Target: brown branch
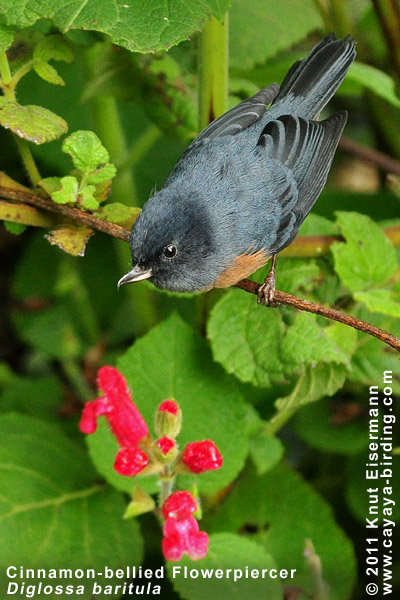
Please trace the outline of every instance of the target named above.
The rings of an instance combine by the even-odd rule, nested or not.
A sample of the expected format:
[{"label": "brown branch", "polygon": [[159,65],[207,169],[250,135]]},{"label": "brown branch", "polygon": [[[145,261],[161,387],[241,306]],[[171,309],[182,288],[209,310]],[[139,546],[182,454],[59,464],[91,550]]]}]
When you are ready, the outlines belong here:
[{"label": "brown branch", "polygon": [[[32,193],[0,186],[0,196],[35,206],[61,215],[71,220],[83,223],[93,228],[125,241],[129,240],[129,231],[117,225],[105,222],[101,219],[79,209],[57,204]],[[290,294],[275,290],[274,298],[277,302],[302,310],[323,316],[330,319],[343,323],[377,338],[400,352],[400,339],[385,331],[368,323],[334,309],[298,298]],[[246,291],[257,295],[259,284],[250,280],[244,279],[235,285]],[[388,235],[389,229],[391,234],[400,244],[400,228],[395,226],[384,231]],[[326,236],[329,245],[340,237]],[[325,249],[322,241],[325,236],[315,236]],[[314,236],[303,236],[303,238],[313,238]],[[295,241],[292,246],[296,245]]]},{"label": "brown branch", "polygon": [[[368,323],[340,311],[296,297],[290,294],[275,290],[274,299],[276,302],[301,310],[316,314],[342,323],[375,337],[399,351],[400,351],[400,339],[394,336],[388,332]],[[236,286],[250,293],[257,295],[260,284],[251,280],[245,279],[236,284]]]},{"label": "brown branch", "polygon": [[0,196],[4,198],[10,199],[28,204],[60,215],[70,220],[79,222],[117,238],[128,241],[130,232],[124,228],[114,224],[105,221],[89,213],[76,208],[58,204],[50,200],[48,200],[36,194],[4,187],[0,185]]},{"label": "brown branch", "polygon": [[400,176],[400,161],[397,160],[377,150],[363,146],[352,140],[344,136],[343,136],[339,142],[339,148],[346,153],[352,154],[363,160],[367,161],[375,165],[385,172],[394,174]]}]

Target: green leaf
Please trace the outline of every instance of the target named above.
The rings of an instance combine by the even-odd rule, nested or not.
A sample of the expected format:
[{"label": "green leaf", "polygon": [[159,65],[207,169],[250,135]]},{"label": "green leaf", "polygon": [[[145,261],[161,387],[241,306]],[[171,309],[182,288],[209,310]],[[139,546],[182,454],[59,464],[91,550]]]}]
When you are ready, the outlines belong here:
[{"label": "green leaf", "polygon": [[109,163],[99,168],[89,175],[87,179],[88,183],[99,184],[104,182],[108,182],[115,177],[117,171],[115,165]]},{"label": "green leaf", "polygon": [[284,448],[280,439],[270,434],[264,430],[262,430],[250,438],[250,454],[254,462],[258,475],[262,475],[275,466],[281,459],[284,452]]},{"label": "green leaf", "polygon": [[0,14],[0,51],[5,51],[13,44],[14,38],[15,28],[10,26],[6,25],[4,15]]},{"label": "green leaf", "polygon": [[336,242],[330,247],[334,258],[335,270],[345,285],[353,292],[361,291],[383,282],[390,278],[396,270],[397,263],[395,250],[378,225],[371,219],[365,215],[353,212],[337,212],[337,219],[347,243]]},{"label": "green leaf", "polygon": [[189,38],[194,32],[200,30],[211,13],[221,20],[230,5],[230,0],[170,0],[167,5],[163,0],[137,0],[132,3],[117,4],[98,0],[89,0],[80,6],[74,4],[65,4],[64,0],[56,0],[38,5],[37,0],[2,0],[2,10],[9,24],[13,24],[19,27],[28,27],[39,19],[47,18],[52,20],[55,26],[64,32],[74,29],[80,29],[105,33],[111,37],[112,42],[136,52],[153,52],[167,49],[171,46]]},{"label": "green leaf", "polygon": [[[59,204],[75,203],[77,198],[79,184],[75,176],[65,176],[60,179],[61,188],[51,193],[51,197],[53,201]],[[48,188],[51,188],[56,178],[48,178],[52,180],[49,184]],[[43,183],[42,179],[41,186]]]},{"label": "green leaf", "polygon": [[[167,564],[168,575],[180,597],[192,600],[203,600],[206,596],[220,600],[227,600],[247,598],[265,598],[269,600],[282,600],[282,584],[280,580],[267,577],[251,578],[246,578],[244,574],[245,568],[256,569],[260,572],[264,569],[275,569],[276,565],[273,557],[269,554],[257,543],[244,537],[230,533],[218,533],[210,536],[209,548],[206,557],[197,563],[193,563],[186,555],[179,563]],[[212,569],[213,573],[219,569],[232,569],[229,576],[219,578],[215,575],[209,578],[193,578],[184,576],[184,566],[188,569]],[[234,581],[233,569],[240,569],[244,576],[240,578],[237,572],[238,579]],[[173,568],[181,567],[180,572],[173,576]]]},{"label": "green leaf", "polygon": [[68,126],[64,119],[44,107],[32,105],[23,106],[16,103],[8,103],[0,109],[0,124],[7,129],[9,129],[22,138],[32,142],[38,145],[57,139],[67,132]]},{"label": "green leaf", "polygon": [[309,366],[304,374],[298,380],[292,391],[289,395],[276,399],[275,406],[279,412],[277,417],[272,418],[271,424],[274,424],[275,419],[279,418],[279,414],[285,413],[289,411],[294,412],[302,406],[316,401],[325,396],[331,396],[339,390],[343,385],[349,370],[345,366],[322,362],[315,367]]},{"label": "green leaf", "polygon": [[295,294],[300,288],[304,291],[308,292],[315,288],[318,283],[321,273],[317,263],[312,259],[307,260],[291,258],[279,258],[277,265],[276,275],[277,283],[277,289],[283,290],[288,293]]},{"label": "green leaf", "polygon": [[[64,435],[57,427],[23,415],[12,414],[0,417],[0,483],[2,491],[0,501],[0,567],[2,571],[10,564],[23,564],[25,568],[37,568],[39,562],[41,568],[66,568],[65,557],[68,556],[68,569],[80,569],[93,568],[97,571],[103,571],[105,564],[114,569],[124,564],[139,564],[142,557],[142,542],[136,520],[125,522],[121,518],[126,506],[122,497],[116,492],[96,483],[96,476],[83,449]],[[92,597],[92,585],[87,581],[74,579],[67,584],[85,584],[85,593],[76,597],[88,599]],[[0,586],[1,597],[7,597],[7,578],[2,576]],[[44,585],[66,584],[66,580],[42,579]],[[99,576],[99,583],[103,585],[112,583]],[[20,585],[22,579],[18,577],[12,580]]]},{"label": "green leaf", "polygon": [[64,141],[62,147],[63,152],[68,153],[71,157],[75,167],[84,173],[89,173],[96,170],[100,166],[107,164],[109,160],[109,154],[96,134],[91,131],[76,131],[67,137]]},{"label": "green leaf", "polygon": [[99,216],[106,221],[109,222],[121,225],[127,229],[131,229],[132,226],[138,216],[140,212],[140,209],[136,207],[130,207],[124,204],[118,202],[114,202],[106,205],[95,215]]},{"label": "green leaf", "polygon": [[264,63],[266,59],[273,56],[282,50],[289,48],[303,39],[311,32],[317,30],[323,30],[323,25],[321,17],[315,5],[307,0],[281,0],[277,2],[273,0],[254,0],[250,3],[246,0],[236,0],[233,4],[230,13],[230,63],[233,68],[250,69],[259,63]]},{"label": "green leaf", "polygon": [[65,86],[65,82],[53,66],[43,61],[34,63],[34,69],[37,74],[44,80],[52,84]]},{"label": "green leaf", "polygon": [[64,37],[56,34],[57,35],[49,35],[42,38],[35,47],[33,53],[33,58],[47,63],[51,60],[62,61],[69,63],[74,59],[74,54],[70,45]]},{"label": "green leaf", "polygon": [[87,185],[82,188],[79,191],[80,205],[81,203],[82,207],[88,210],[96,210],[99,206],[99,202],[95,199],[94,194],[96,190],[95,185]]},{"label": "green leaf", "polygon": [[22,233],[26,230],[26,225],[20,223],[8,221],[4,221],[4,225],[7,231],[15,235],[19,235]]},{"label": "green leaf", "polygon": [[58,378],[54,376],[38,377],[18,377],[13,378],[12,384],[4,392],[1,397],[0,410],[5,413],[14,411],[28,414],[48,420],[52,420],[56,418],[62,399],[62,391],[60,382]]},{"label": "green leaf", "polygon": [[400,108],[400,99],[396,93],[396,87],[394,79],[386,73],[370,65],[364,64],[357,62],[353,62],[349,69],[346,78],[349,82],[354,82],[365,87],[384,99],[395,107]]},{"label": "green leaf", "polygon": [[330,587],[330,600],[348,600],[355,582],[356,572],[355,556],[351,543],[336,523],[332,510],[321,496],[285,463],[281,463],[262,477],[258,477],[253,467],[249,468],[224,503],[220,506],[217,514],[207,526],[207,530],[218,531],[229,529],[237,532],[247,527],[254,532],[253,539],[262,544],[267,552],[274,558],[278,568],[296,569],[295,577],[284,584],[298,586],[307,591],[313,591],[312,577],[303,555],[306,539],[310,539],[322,561],[323,577]]},{"label": "green leaf", "polygon": [[247,295],[238,290],[229,290],[213,308],[210,315],[207,328],[207,335],[210,340],[215,360],[223,365],[227,372],[234,374],[241,382],[249,382],[254,385],[268,387],[273,382],[282,381],[284,377],[284,366],[280,359],[280,349],[283,333],[285,328],[279,311],[265,308],[258,305],[252,295]]},{"label": "green leaf", "polygon": [[294,324],[289,327],[282,344],[281,352],[283,361],[288,365],[292,365],[294,368],[317,362],[332,362],[345,364],[348,363],[347,357],[327,334],[326,330],[318,325],[316,315],[304,312],[299,312],[295,317]]},{"label": "green leaf", "polygon": [[364,292],[360,291],[353,294],[355,299],[365,304],[371,312],[376,312],[395,317],[400,317],[400,294],[386,289],[376,289]]},{"label": "green leaf", "polygon": [[[187,442],[211,439],[216,443],[223,457],[223,465],[219,470],[196,476],[179,476],[179,485],[189,485],[195,479],[202,493],[211,493],[230,483],[238,474],[242,467],[247,451],[247,440],[242,428],[246,415],[246,406],[235,381],[228,377],[221,368],[212,361],[206,342],[177,316],[172,315],[140,339],[117,361],[117,365],[127,378],[135,402],[151,429],[159,402],[171,397],[175,398],[182,410],[183,426],[177,441],[182,449]],[[115,459],[115,444],[110,433],[104,430],[88,436],[88,441],[95,464],[100,473],[109,474]],[[132,478],[121,476],[119,489],[132,490]],[[145,478],[138,478],[140,486],[147,490]],[[112,441],[106,440],[108,434]]]}]

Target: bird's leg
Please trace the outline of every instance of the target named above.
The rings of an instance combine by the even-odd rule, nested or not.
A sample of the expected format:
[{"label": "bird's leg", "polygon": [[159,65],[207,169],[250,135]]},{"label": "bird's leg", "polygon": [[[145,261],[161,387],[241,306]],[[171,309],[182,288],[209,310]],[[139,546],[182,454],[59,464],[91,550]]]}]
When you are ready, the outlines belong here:
[{"label": "bird's leg", "polygon": [[280,304],[274,300],[274,296],[276,283],[276,274],[275,269],[277,257],[276,255],[273,255],[270,269],[268,274],[263,284],[259,287],[257,296],[257,300],[258,304],[264,303],[267,306],[272,307],[276,307]]}]

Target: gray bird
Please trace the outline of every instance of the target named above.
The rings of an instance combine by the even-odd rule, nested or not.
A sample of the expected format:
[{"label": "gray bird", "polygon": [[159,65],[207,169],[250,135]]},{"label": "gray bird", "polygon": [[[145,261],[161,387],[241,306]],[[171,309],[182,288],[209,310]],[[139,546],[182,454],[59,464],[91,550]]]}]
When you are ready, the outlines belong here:
[{"label": "gray bird", "polygon": [[322,121],[315,120],[341,83],[355,57],[355,41],[348,37],[340,41],[331,33],[319,42],[304,60],[296,62],[287,73],[280,89],[275,82],[215,120],[193,141],[174,168],[162,188],[148,200],[133,227],[130,238],[132,269],[118,281],[118,285],[149,279],[158,287],[177,292],[192,292],[230,286],[253,273],[273,257],[272,268],[264,284],[260,286],[259,301],[272,304],[275,281],[275,256],[293,241],[301,224],[309,213],[325,184],[337,145],[347,119],[347,112],[341,111]]}]

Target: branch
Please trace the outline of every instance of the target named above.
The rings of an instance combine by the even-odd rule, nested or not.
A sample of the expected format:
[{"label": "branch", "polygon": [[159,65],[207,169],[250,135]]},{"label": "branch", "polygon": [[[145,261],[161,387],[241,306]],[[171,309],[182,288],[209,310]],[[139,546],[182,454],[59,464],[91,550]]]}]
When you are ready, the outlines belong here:
[{"label": "branch", "polygon": [[[313,302],[298,298],[290,294],[275,290],[274,297],[274,301],[301,310],[323,316],[329,319],[337,321],[352,327],[377,338],[400,352],[400,339],[394,336],[388,332],[373,325],[342,312]],[[257,295],[260,284],[251,280],[245,279],[236,284],[236,286],[250,293]]]},{"label": "branch", "polygon": [[400,161],[397,160],[377,150],[363,146],[345,136],[340,139],[338,147],[343,151],[356,156],[377,166],[385,172],[394,174],[400,176]]},{"label": "branch", "polygon": [[[0,196],[35,206],[61,215],[72,221],[83,223],[93,228],[125,241],[129,240],[129,231],[117,225],[105,222],[101,219],[79,209],[58,204],[32,193],[0,186]],[[400,339],[383,330],[340,311],[298,298],[290,294],[275,290],[274,299],[279,303],[287,305],[297,309],[313,313],[343,323],[377,338],[400,352]],[[257,295],[259,284],[250,280],[245,279],[237,283],[236,286],[246,291]],[[400,227],[394,226],[384,230],[387,236],[396,240],[400,245]],[[303,236],[303,238],[316,238],[319,244],[326,237],[328,242],[327,247],[334,241],[341,238],[330,236]],[[298,238],[300,246],[303,240]],[[295,246],[296,242],[290,246]]]}]

